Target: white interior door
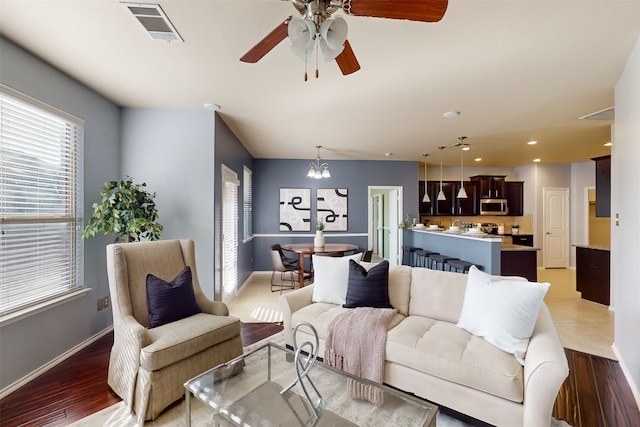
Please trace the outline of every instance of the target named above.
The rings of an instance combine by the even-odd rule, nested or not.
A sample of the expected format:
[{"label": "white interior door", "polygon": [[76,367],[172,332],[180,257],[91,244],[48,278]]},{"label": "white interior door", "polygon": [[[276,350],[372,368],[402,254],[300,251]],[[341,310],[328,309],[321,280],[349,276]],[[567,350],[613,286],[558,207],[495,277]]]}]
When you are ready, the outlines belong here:
[{"label": "white interior door", "polygon": [[384,233],[383,227],[384,221],[383,198],[381,194],[375,194],[373,197],[374,214],[373,229],[374,242],[372,248],[374,251],[375,255],[382,258],[384,250]]},{"label": "white interior door", "polygon": [[389,244],[389,265],[400,265],[400,248],[402,244],[402,231],[397,225],[402,221],[402,206],[401,193],[399,189],[394,189],[389,192],[389,224],[390,230],[389,237],[390,235]]},{"label": "white interior door", "polygon": [[568,267],[569,255],[569,188],[543,188],[543,266],[546,268],[564,268]]}]

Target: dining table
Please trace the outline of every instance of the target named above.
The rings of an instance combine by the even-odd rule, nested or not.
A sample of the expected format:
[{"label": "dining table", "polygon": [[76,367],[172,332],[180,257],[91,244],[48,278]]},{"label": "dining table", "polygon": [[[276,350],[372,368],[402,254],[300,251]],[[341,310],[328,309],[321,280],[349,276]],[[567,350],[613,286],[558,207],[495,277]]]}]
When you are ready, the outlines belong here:
[{"label": "dining table", "polygon": [[335,243],[327,243],[322,247],[315,247],[313,243],[294,243],[292,244],[286,244],[281,246],[283,250],[296,253],[298,254],[299,280],[300,287],[304,287],[304,274],[313,272],[304,270],[304,258],[307,256],[311,256],[317,253],[337,253],[343,256],[347,252],[359,250],[359,246],[353,244]]}]

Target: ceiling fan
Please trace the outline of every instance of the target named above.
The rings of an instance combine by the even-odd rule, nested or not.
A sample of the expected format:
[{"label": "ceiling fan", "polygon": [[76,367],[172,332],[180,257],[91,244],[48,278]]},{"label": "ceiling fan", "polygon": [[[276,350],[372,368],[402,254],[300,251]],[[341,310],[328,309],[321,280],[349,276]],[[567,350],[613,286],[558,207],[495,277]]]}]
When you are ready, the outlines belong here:
[{"label": "ceiling fan", "polygon": [[[288,36],[292,43],[292,49],[307,62],[316,44],[326,60],[335,60],[344,76],[359,71],[360,66],[347,38],[347,25],[345,20],[340,17],[331,19],[331,15],[338,10],[342,10],[347,15],[394,19],[401,19],[425,22],[437,22],[441,20],[448,6],[448,0],[286,0],[291,2],[300,14],[301,18],[289,16],[270,33],[239,59],[243,62],[256,63]],[[316,68],[316,78],[318,73]]]}]

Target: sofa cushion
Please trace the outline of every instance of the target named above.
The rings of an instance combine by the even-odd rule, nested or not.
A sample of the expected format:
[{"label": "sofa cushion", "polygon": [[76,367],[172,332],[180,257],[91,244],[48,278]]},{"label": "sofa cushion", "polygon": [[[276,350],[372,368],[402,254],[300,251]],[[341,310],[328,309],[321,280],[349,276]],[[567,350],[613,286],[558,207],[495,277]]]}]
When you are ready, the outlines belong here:
[{"label": "sofa cushion", "polygon": [[413,268],[411,271],[411,285],[409,315],[416,315],[450,322],[457,323],[462,309],[467,281],[467,275],[459,273],[446,272],[422,268]]},{"label": "sofa cushion", "polygon": [[353,255],[341,257],[334,257],[313,255],[314,279],[314,288],[312,298],[313,302],[341,304],[345,304],[348,285],[349,269],[349,260],[360,261],[363,253],[358,253]]},{"label": "sofa cushion", "polygon": [[[399,314],[406,316],[409,314],[410,292],[412,268],[408,266],[394,265],[389,266],[389,280],[388,287],[389,299],[392,307],[398,309]],[[359,262],[363,267],[368,270],[377,264],[375,263]]]},{"label": "sofa cushion", "polygon": [[[311,324],[316,328],[319,338],[324,341],[327,336],[329,326],[332,320],[339,315],[344,313],[350,310],[339,305],[323,303],[315,303],[304,307],[292,314],[292,319],[291,324],[293,328],[300,322],[307,322]],[[388,329],[392,328],[401,322],[406,316],[397,313],[392,320]]]},{"label": "sofa cushion", "polygon": [[392,308],[389,300],[388,283],[389,263],[385,260],[368,270],[353,260],[349,260],[349,275],[346,302],[343,306],[345,308],[370,307],[377,308]]},{"label": "sofa cushion", "polygon": [[168,282],[152,274],[148,274],[146,278],[146,283],[147,303],[149,318],[149,328],[153,328],[167,323],[176,321],[193,315],[201,312],[196,302],[192,281],[192,273],[190,267],[186,266],[174,279]]},{"label": "sofa cushion", "polygon": [[546,283],[527,282],[497,278],[481,271],[473,265],[469,271],[466,291],[460,319],[457,325],[471,333],[484,338],[489,342],[501,349],[516,356],[519,362],[524,365],[524,359],[529,340],[533,331],[543,299],[550,285]]},{"label": "sofa cushion", "polygon": [[147,334],[150,344],[141,349],[140,365],[151,372],[178,362],[217,344],[231,339],[240,335],[240,320],[230,316],[218,316],[202,313],[184,319],[147,330]]},{"label": "sofa cushion", "polygon": [[439,378],[486,392],[518,403],[523,401],[523,368],[513,356],[501,350],[479,337],[473,335],[451,323],[420,316],[409,316],[388,332],[387,338],[386,361],[409,367]]}]

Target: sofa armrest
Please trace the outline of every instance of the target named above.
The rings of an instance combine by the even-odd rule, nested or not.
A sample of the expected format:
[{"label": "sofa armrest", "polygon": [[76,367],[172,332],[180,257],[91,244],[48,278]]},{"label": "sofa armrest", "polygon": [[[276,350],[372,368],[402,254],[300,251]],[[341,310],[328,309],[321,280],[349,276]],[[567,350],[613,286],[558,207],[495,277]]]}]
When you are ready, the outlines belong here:
[{"label": "sofa armrest", "polygon": [[283,315],[283,322],[285,343],[292,346],[293,345],[292,334],[292,317],[293,313],[306,306],[312,304],[312,299],[314,284],[310,285],[282,295],[279,298],[280,305]]},{"label": "sofa armrest", "polygon": [[547,306],[543,303],[526,353],[524,369],[524,412],[523,427],[529,427],[549,425],[553,409],[559,390],[569,373],[568,364],[565,352]]},{"label": "sofa armrest", "polygon": [[[196,300],[197,304],[202,311],[204,313],[221,316],[229,316],[229,311],[227,306],[225,303],[218,301],[212,301],[205,297],[204,294],[196,295]],[[199,295],[202,298],[198,298]]]}]

